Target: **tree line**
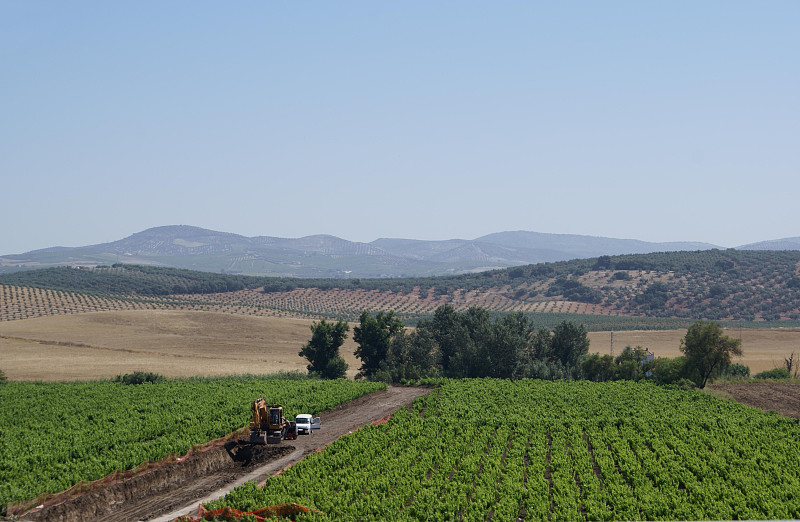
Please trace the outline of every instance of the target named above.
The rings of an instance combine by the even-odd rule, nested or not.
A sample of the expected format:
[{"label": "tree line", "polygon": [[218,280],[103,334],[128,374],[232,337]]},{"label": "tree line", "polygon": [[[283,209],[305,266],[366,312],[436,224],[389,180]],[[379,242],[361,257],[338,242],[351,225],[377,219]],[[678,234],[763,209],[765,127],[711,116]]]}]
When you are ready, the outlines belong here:
[{"label": "tree line", "polygon": [[155,266],[131,265],[118,263],[111,266],[87,267],[55,267],[10,273],[0,276],[0,283],[21,286],[97,294],[113,294],[155,296],[162,296],[178,294],[204,294],[230,292],[257,287],[262,279],[241,276]]},{"label": "tree line", "polygon": [[[563,321],[551,329],[537,328],[529,318],[519,312],[493,318],[487,310],[475,306],[460,313],[449,304],[438,307],[432,318],[421,321],[411,332],[392,311],[362,312],[358,325],[353,328],[353,338],[357,345],[354,355],[362,362],[356,378],[394,382],[440,377],[453,378],[534,378],[550,380],[566,380],[583,379],[596,381],[652,379],[663,384],[686,384],[703,388],[712,378],[733,370],[742,373],[741,365],[731,365],[731,357],[742,354],[740,340],[725,336],[719,322],[698,321],[691,325],[681,343],[682,357],[653,359],[643,347],[628,347],[618,356],[589,354],[590,344],[585,326],[571,321]],[[344,320],[330,322],[324,320],[311,324],[312,338],[298,354],[309,360],[308,374],[323,378],[344,378],[349,367],[338,352],[351,328]]]},{"label": "tree line", "polygon": [[[580,377],[580,361],[588,354],[589,344],[586,327],[573,322],[563,321],[552,330],[535,327],[532,321],[521,312],[493,318],[487,310],[475,306],[461,313],[448,304],[437,308],[432,318],[420,321],[415,329],[409,331],[393,311],[363,312],[353,330],[353,338],[358,346],[354,354],[362,361],[357,377],[371,380],[398,381],[434,377],[465,378],[479,377],[568,379]],[[312,339],[299,353],[310,361],[308,372],[321,377],[330,378],[344,377],[347,367],[338,352],[350,327],[345,321],[330,322],[323,320],[311,325]]]}]

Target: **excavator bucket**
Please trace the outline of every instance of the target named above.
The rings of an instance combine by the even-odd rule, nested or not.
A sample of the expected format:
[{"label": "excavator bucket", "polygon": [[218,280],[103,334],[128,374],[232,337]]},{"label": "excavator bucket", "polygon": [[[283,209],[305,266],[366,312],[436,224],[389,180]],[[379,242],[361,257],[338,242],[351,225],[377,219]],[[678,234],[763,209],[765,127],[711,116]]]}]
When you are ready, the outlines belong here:
[{"label": "excavator bucket", "polygon": [[253,432],[251,431],[249,438],[249,442],[252,444],[268,444],[267,435],[267,431],[259,431]]}]

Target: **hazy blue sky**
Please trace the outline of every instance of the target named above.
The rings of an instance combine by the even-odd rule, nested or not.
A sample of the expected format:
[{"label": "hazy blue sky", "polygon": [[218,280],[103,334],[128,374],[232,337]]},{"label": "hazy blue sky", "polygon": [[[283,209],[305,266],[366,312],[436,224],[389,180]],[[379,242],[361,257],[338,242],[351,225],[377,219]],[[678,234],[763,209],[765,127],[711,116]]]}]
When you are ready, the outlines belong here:
[{"label": "hazy blue sky", "polygon": [[164,1],[144,2],[1,0],[0,13],[0,255],[56,245],[75,246],[115,240],[156,225],[184,224],[249,235],[296,237],[324,232],[360,242],[388,236],[428,239],[471,238],[507,229],[584,234],[655,241],[696,240],[727,246],[800,235],[800,11],[799,1],[541,2],[234,2]]}]

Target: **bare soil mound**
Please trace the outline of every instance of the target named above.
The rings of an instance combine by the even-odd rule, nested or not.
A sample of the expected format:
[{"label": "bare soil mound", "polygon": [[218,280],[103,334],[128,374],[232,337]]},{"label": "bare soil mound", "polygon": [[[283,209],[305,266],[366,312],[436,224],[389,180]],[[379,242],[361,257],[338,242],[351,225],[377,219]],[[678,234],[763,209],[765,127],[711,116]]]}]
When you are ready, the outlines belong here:
[{"label": "bare soil mound", "polygon": [[721,391],[728,395],[738,402],[767,411],[774,411],[782,415],[795,418],[800,418],[800,383],[796,382],[744,382],[740,383],[721,383],[712,385],[713,389]]}]

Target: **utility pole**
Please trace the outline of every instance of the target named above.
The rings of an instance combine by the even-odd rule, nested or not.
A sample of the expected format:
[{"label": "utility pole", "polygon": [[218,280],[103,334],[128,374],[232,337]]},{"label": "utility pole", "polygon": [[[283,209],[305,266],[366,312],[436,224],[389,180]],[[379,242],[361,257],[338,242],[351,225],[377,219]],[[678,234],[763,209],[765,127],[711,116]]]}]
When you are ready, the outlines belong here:
[{"label": "utility pole", "polygon": [[611,332],[611,336],[610,353],[613,358],[614,354],[614,330],[612,327]]}]

